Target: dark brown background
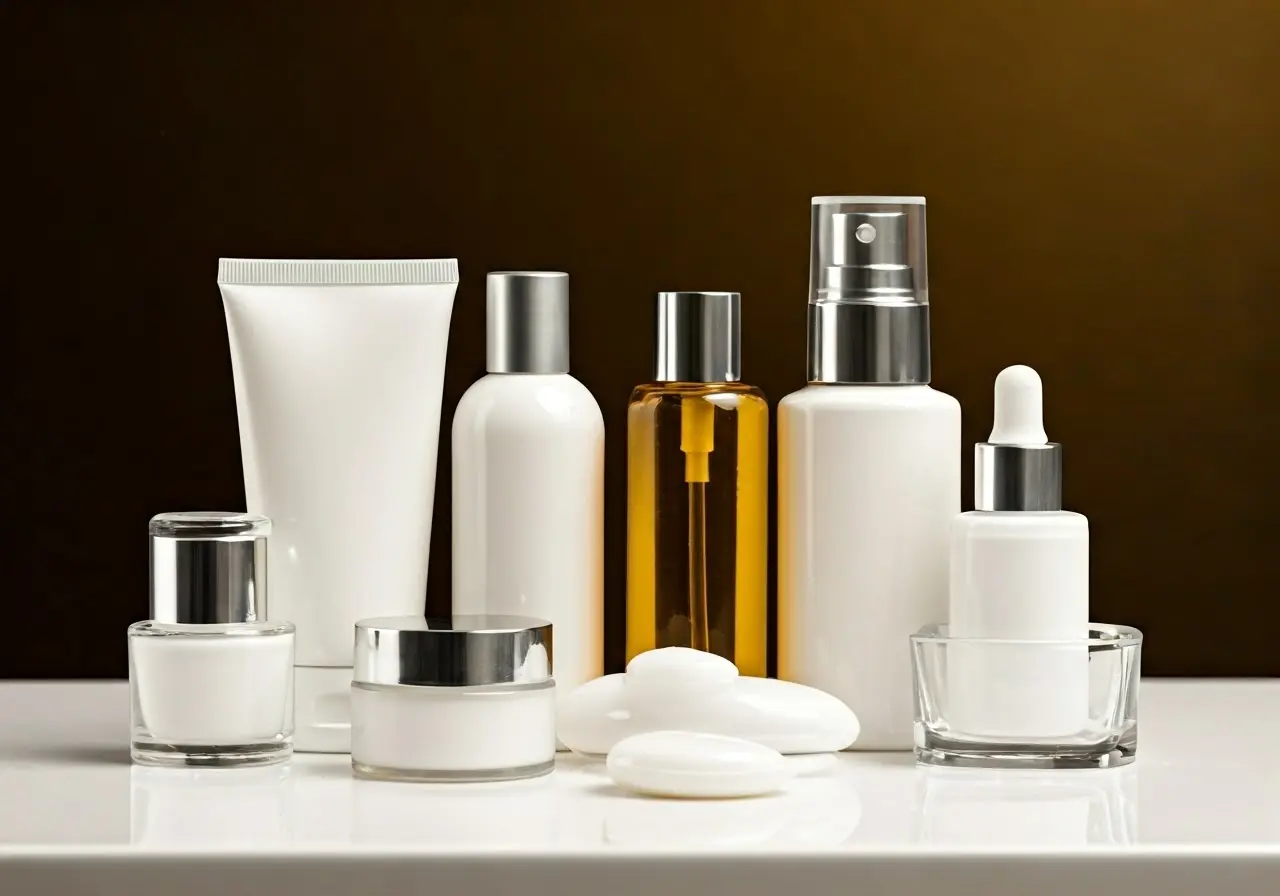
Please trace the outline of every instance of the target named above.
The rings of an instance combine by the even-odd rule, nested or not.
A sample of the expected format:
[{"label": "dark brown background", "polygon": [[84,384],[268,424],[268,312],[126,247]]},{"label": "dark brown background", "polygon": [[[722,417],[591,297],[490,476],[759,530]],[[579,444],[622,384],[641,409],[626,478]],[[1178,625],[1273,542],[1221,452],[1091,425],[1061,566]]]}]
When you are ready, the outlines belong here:
[{"label": "dark brown background", "polygon": [[[608,429],[608,621],[611,664],[621,657],[624,537],[624,407],[630,387],[649,376],[651,299],[657,289],[735,289],[743,292],[745,376],[776,399],[803,384],[809,196],[826,193],[924,193],[929,199],[936,386],[963,400],[967,443],[989,426],[991,377],[1006,363],[1032,363],[1045,376],[1050,434],[1068,446],[1067,502],[1093,521],[1093,616],[1145,629],[1147,671],[1158,674],[1280,675],[1277,549],[1280,229],[1280,6],[1270,0],[1039,3],[990,0],[821,0],[633,2],[57,2],[0,4],[8,92],[3,150],[9,230],[6,269],[12,365],[5,468],[14,491],[2,597],[13,633],[0,652],[0,676],[124,676],[126,624],[146,615],[146,519],[157,510],[243,507],[234,401],[215,267],[218,255],[306,257],[460,257],[463,271],[451,338],[446,408],[483,369],[483,272],[510,267],[568,269],[574,278],[574,371],[600,398]],[[441,454],[429,602],[448,601],[449,461]]]}]

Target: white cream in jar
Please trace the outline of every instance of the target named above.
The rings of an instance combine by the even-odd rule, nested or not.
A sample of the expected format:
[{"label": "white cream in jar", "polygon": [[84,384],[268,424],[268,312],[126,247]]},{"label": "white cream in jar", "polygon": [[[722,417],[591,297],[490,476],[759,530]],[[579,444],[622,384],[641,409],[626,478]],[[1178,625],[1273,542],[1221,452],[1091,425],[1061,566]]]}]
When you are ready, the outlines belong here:
[{"label": "white cream in jar", "polygon": [[431,782],[511,780],[550,773],[555,761],[555,685],[552,675],[552,626],[544,620],[515,616],[461,615],[441,618],[390,617],[362,620],[356,624],[355,665],[351,704],[353,773],[358,777],[390,780]]}]

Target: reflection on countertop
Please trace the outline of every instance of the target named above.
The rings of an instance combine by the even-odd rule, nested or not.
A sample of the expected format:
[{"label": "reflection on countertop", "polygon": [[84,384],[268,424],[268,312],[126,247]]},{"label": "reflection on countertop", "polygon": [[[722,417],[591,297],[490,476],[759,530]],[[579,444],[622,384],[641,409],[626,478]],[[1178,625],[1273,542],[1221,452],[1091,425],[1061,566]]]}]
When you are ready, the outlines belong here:
[{"label": "reflection on countertop", "polygon": [[294,792],[292,770],[288,765],[240,769],[181,769],[134,766],[131,770],[131,843],[151,847],[184,847],[196,844],[211,847],[277,848],[294,840]]},{"label": "reflection on countertop", "polygon": [[1120,845],[1137,843],[1137,767],[1115,769],[1051,771],[920,768],[917,773],[917,842],[934,845],[1068,848],[1095,845]]},{"label": "reflection on countertop", "polygon": [[837,847],[849,840],[861,821],[861,802],[851,780],[838,774],[840,763],[833,755],[787,757],[795,775],[782,793],[763,797],[723,800],[672,800],[631,795],[616,789],[600,772],[603,817],[602,830],[603,842],[614,847],[675,851],[753,848],[787,851]]}]

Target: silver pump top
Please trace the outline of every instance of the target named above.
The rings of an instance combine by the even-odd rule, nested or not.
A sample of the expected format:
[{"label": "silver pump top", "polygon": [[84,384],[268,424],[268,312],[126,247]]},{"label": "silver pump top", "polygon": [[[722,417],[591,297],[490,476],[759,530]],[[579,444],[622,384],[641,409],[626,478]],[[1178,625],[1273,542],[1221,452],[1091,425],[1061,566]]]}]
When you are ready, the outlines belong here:
[{"label": "silver pump top", "polygon": [[740,294],[736,292],[659,292],[657,301],[655,363],[655,382],[737,382],[741,375],[740,318]]},{"label": "silver pump top", "polygon": [[514,271],[488,273],[487,280],[486,313],[486,369],[491,373],[555,374],[569,372],[569,275],[563,272]]},{"label": "silver pump top", "polygon": [[812,383],[875,384],[926,384],[931,377],[925,212],[924,197],[853,196],[825,196],[812,199],[810,291],[808,319],[808,380]]},{"label": "silver pump top", "polygon": [[404,616],[366,619],[356,622],[353,681],[368,684],[456,687],[502,684],[541,683],[552,679],[552,626],[548,621],[528,617],[497,615],[456,615],[449,617]]},{"label": "silver pump top", "polygon": [[159,514],[150,520],[150,617],[157,622],[188,624],[232,624],[266,620],[267,580],[267,541],[272,525],[266,517],[239,512],[176,512]]},{"label": "silver pump top", "polygon": [[993,431],[987,442],[975,446],[975,509],[981,511],[1056,511],[1062,509],[1062,445],[1048,441],[1043,424],[1043,400],[1041,379],[1035,369],[1019,364],[1005,369],[996,377]]}]

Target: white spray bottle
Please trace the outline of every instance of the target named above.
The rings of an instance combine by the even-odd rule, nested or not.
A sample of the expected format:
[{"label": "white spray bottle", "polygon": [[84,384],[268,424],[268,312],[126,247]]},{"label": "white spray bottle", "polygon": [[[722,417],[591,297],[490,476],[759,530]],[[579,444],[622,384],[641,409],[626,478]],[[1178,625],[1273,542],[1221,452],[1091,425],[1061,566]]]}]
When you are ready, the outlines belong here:
[{"label": "white spray bottle", "polygon": [[931,388],[930,337],[924,199],[916,197],[819,197],[813,200],[807,386],[783,399],[778,408],[778,676],[834,694],[857,713],[863,728],[855,750],[907,750],[913,746],[912,677],[908,637],[922,626],[945,617],[949,526],[960,509],[961,409],[955,398]]}]

